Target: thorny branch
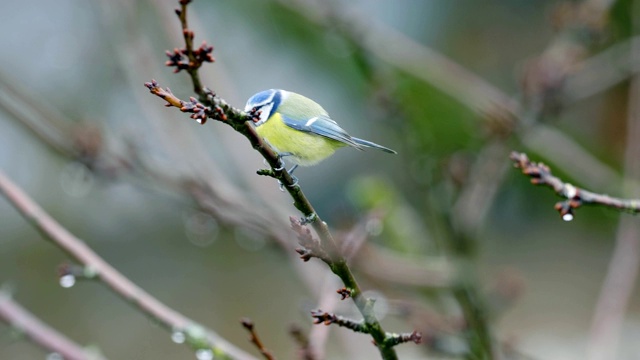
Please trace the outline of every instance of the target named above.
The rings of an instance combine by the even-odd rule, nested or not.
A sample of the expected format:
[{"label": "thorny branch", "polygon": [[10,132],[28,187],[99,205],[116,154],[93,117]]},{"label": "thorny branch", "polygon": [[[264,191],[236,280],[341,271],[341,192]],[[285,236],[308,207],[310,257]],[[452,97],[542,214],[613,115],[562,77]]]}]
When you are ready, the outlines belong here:
[{"label": "thorny branch", "polygon": [[566,198],[566,200],[556,203],[555,208],[560,214],[565,221],[572,221],[574,214],[574,210],[583,205],[600,205],[632,213],[636,213],[640,212],[640,199],[624,199],[596,193],[579,188],[569,183],[563,181],[559,178],[553,175],[549,167],[541,162],[538,163],[530,161],[527,155],[523,153],[511,152],[510,159],[514,162],[514,166],[521,169],[523,174],[531,177],[531,183],[535,185],[543,185],[552,189],[560,196]]}]

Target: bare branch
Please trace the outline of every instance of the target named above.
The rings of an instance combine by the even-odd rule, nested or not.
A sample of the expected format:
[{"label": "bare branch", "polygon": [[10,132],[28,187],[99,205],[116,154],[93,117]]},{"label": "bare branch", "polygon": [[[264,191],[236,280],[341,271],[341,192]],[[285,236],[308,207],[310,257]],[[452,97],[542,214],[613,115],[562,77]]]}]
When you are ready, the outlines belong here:
[{"label": "bare branch", "polygon": [[583,205],[593,204],[600,205],[632,213],[636,213],[640,212],[640,199],[626,199],[611,197],[607,195],[596,193],[579,188],[552,175],[550,168],[542,163],[531,162],[525,153],[512,152],[510,156],[511,160],[514,161],[514,166],[521,169],[523,174],[531,177],[531,183],[535,185],[543,185],[551,188],[560,196],[568,200],[556,203],[555,209],[559,211],[563,219],[570,222],[573,218],[574,210]]},{"label": "bare branch", "polygon": [[367,326],[367,324],[362,321],[357,321],[323,311],[319,309],[317,310],[311,311],[311,315],[315,320],[314,324],[322,324],[327,325],[335,324],[341,327],[347,328],[355,332],[369,333]]},{"label": "bare branch", "polygon": [[265,359],[270,360],[274,360],[276,359],[269,350],[265,348],[262,342],[259,338],[256,330],[252,321],[247,318],[242,318],[241,322],[244,328],[248,330],[251,336],[250,340],[258,349]]},{"label": "bare branch", "polygon": [[310,346],[309,340],[303,332],[301,328],[296,325],[292,325],[290,329],[290,333],[300,348],[298,353],[300,359],[305,360],[317,360]]},{"label": "bare branch", "polygon": [[302,248],[295,249],[303,261],[308,261],[312,258],[315,257],[325,262],[326,264],[331,265],[332,261],[328,254],[323,248],[318,240],[314,239],[309,229],[305,226],[301,224],[300,220],[292,216],[290,217],[291,227],[297,235],[298,241]]},{"label": "bare branch", "polygon": [[67,360],[104,360],[105,358],[100,354],[94,351],[90,351],[77,344],[56,330],[44,323],[13,300],[10,295],[3,291],[0,291],[0,318],[8,324],[27,336],[32,341],[46,350],[57,353]]},{"label": "bare branch", "polygon": [[0,191],[4,196],[23,216],[49,240],[84,266],[91,269],[101,281],[117,294],[172,332],[180,331],[184,334],[188,344],[198,349],[209,348],[223,356],[239,359],[255,359],[243,351],[235,347],[211,330],[206,329],[199,324],[165,305],[133,283],[90,249],[84,242],[76,237],[51,217],[0,171]]},{"label": "bare branch", "polygon": [[387,339],[389,346],[396,346],[396,345],[408,342],[412,342],[419,345],[422,341],[422,334],[416,330],[411,333],[395,334]]}]

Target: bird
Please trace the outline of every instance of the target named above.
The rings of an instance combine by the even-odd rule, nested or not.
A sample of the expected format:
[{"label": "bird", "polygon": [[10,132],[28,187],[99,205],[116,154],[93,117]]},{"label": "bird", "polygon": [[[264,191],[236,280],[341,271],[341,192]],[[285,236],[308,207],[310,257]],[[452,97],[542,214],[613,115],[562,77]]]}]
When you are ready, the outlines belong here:
[{"label": "bird", "polygon": [[279,155],[295,165],[288,171],[290,175],[299,166],[309,166],[314,165],[330,156],[339,148],[349,146],[361,150],[365,148],[371,148],[397,155],[396,151],[369,141],[351,136],[333,120],[322,106],[310,99],[297,93],[280,89],[270,89],[256,93],[248,99],[244,111],[252,115],[256,131]]}]

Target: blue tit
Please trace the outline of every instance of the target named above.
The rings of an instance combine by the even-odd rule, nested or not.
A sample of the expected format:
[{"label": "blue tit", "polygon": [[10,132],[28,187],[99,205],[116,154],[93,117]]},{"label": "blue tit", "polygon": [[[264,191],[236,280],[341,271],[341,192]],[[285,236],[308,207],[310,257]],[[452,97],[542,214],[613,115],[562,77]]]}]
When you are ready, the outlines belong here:
[{"label": "blue tit", "polygon": [[288,172],[292,173],[298,165],[307,166],[314,165],[333,154],[337,149],[346,146],[350,146],[360,150],[364,148],[372,148],[395,154],[395,151],[372,142],[353,137],[339,126],[318,103],[304,96],[291,92],[279,89],[270,89],[255,94],[246,102],[245,111],[255,115],[254,121],[257,133],[271,145],[281,157],[285,157],[294,164],[293,168]]}]

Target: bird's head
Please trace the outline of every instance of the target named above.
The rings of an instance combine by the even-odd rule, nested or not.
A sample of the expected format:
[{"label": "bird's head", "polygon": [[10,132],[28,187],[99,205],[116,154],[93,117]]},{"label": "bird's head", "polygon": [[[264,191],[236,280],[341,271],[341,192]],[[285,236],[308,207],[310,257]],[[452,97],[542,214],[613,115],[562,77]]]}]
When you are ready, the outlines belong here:
[{"label": "bird's head", "polygon": [[286,97],[286,91],[278,89],[269,89],[255,94],[246,103],[244,111],[252,115],[256,126],[260,126],[266,122],[278,108],[284,97]]}]

